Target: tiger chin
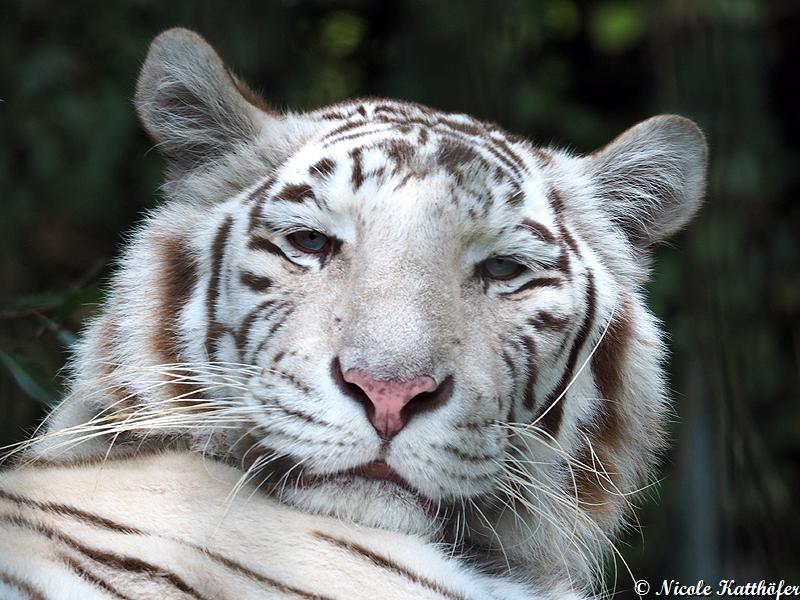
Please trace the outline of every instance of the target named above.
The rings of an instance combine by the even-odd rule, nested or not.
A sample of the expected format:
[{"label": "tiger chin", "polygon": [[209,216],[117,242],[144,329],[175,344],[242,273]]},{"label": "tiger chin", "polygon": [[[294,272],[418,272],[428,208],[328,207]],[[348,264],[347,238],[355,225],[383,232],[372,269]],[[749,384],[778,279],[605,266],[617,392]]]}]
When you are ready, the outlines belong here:
[{"label": "tiger chin", "polygon": [[597,585],[614,539],[631,519],[634,495],[647,485],[664,444],[668,399],[661,331],[643,296],[652,247],[682,228],[695,215],[704,194],[707,148],[699,128],[682,116],[664,115],[645,120],[586,157],[534,142],[463,114],[448,114],[414,103],[382,99],[353,100],[303,113],[276,113],[227,69],[212,48],[196,34],[175,28],[156,37],[142,69],[134,100],[140,120],[167,162],[164,203],[140,224],[121,259],[103,307],[84,332],[72,365],[72,389],[26,454],[51,460],[122,455],[178,443],[238,467],[246,484],[300,510],[424,537],[496,575],[580,591]]}]

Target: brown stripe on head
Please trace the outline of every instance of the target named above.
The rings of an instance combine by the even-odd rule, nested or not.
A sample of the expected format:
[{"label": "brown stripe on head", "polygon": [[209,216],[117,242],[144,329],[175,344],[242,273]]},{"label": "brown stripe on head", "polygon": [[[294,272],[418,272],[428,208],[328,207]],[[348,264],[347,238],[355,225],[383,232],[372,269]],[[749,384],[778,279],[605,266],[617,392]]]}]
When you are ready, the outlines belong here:
[{"label": "brown stripe on head", "polygon": [[593,272],[587,269],[586,300],[586,309],[584,318],[573,342],[566,365],[558,384],[547,397],[535,420],[541,422],[541,427],[552,436],[557,437],[563,416],[564,395],[572,380],[578,357],[590,337],[596,313],[597,295]]},{"label": "brown stripe on head", "polygon": [[437,164],[452,174],[467,165],[478,161],[485,162],[473,147],[459,141],[445,137],[440,141],[436,156]]},{"label": "brown stripe on head", "polygon": [[252,192],[250,194],[248,198],[249,201],[256,201],[260,200],[264,197],[266,192],[273,186],[276,180],[275,176],[272,176],[260,185]]},{"label": "brown stripe on head", "polygon": [[206,295],[206,312],[208,324],[205,346],[209,357],[213,357],[214,345],[220,334],[220,327],[216,320],[216,307],[219,294],[219,289],[222,272],[225,250],[233,223],[233,218],[229,214],[218,229],[211,248],[211,255],[212,259],[211,274]]},{"label": "brown stripe on head", "polygon": [[[364,120],[360,119],[353,121],[348,121],[335,128],[323,136],[322,140],[326,141],[337,136],[353,129],[365,126],[366,124]],[[352,117],[351,115],[343,118],[348,119]]]},{"label": "brown stripe on head", "polygon": [[408,110],[404,107],[400,106],[386,105],[377,105],[373,107],[373,115],[378,115],[382,113],[403,116],[408,116]]},{"label": "brown stripe on head", "polygon": [[552,155],[548,152],[540,147],[534,145],[532,141],[521,135],[508,132],[504,132],[505,139],[510,143],[520,145],[527,151],[534,155],[539,162],[540,166],[547,167],[552,163],[553,159]]},{"label": "brown stripe on head", "polygon": [[526,196],[525,192],[520,184],[516,181],[512,180],[510,185],[511,189],[507,195],[505,199],[506,204],[513,207],[519,206],[524,200]]},{"label": "brown stripe on head", "polygon": [[571,264],[570,260],[568,247],[564,241],[560,245],[560,251],[559,256],[557,260],[556,269],[564,274],[568,279],[571,278]]},{"label": "brown stripe on head", "polygon": [[555,237],[546,226],[539,222],[532,219],[527,218],[522,221],[522,227],[526,228],[534,232],[544,241],[550,243],[555,243]]},{"label": "brown stripe on head", "polygon": [[521,157],[510,147],[506,140],[501,137],[494,136],[490,139],[500,147],[511,160],[520,168],[525,169],[525,164]]},{"label": "brown stripe on head", "polygon": [[574,254],[580,258],[581,256],[580,250],[577,243],[572,235],[566,227],[562,220],[558,224],[559,231],[566,245]]},{"label": "brown stripe on head", "polygon": [[563,284],[563,279],[556,277],[537,277],[528,281],[516,289],[499,293],[499,295],[504,297],[509,296],[514,296],[529,289],[545,287],[561,287]]},{"label": "brown stripe on head", "polygon": [[511,357],[507,348],[504,348],[501,355],[506,365],[512,380],[512,382],[515,382],[517,375],[517,369],[512,358]]},{"label": "brown stripe on head", "polygon": [[593,436],[597,443],[612,448],[617,448],[621,445],[624,432],[624,417],[620,406],[624,383],[624,369],[633,332],[632,315],[629,302],[623,299],[620,306],[592,358],[591,370],[601,401],[596,418]]},{"label": "brown stripe on head", "polygon": [[248,271],[241,271],[239,275],[241,283],[256,293],[263,293],[272,286],[272,281],[267,277],[258,275]]},{"label": "brown stripe on head", "polygon": [[[196,259],[190,250],[186,241],[176,236],[165,236],[158,240],[159,267],[161,275],[157,291],[158,305],[153,333],[153,345],[160,364],[171,364],[181,362],[184,354],[180,332],[181,326],[180,319],[181,311],[189,300],[198,280],[198,267]],[[172,397],[192,392],[193,388],[187,385],[173,383],[168,392]]]},{"label": "brown stripe on head", "polygon": [[345,120],[350,118],[350,114],[339,111],[328,111],[320,115],[320,118],[326,120]]},{"label": "brown stripe on head", "polygon": [[262,207],[266,197],[266,192],[275,184],[275,177],[273,176],[255,190],[251,195],[248,200],[253,202],[252,206],[249,211],[248,218],[248,231],[251,236],[258,228],[261,215]]},{"label": "brown stripe on head", "polygon": [[534,386],[535,386],[538,374],[537,363],[537,355],[534,343],[530,336],[522,336],[522,342],[525,349],[526,363],[526,369],[527,375],[524,386],[523,401],[523,406],[528,410],[532,410],[535,404]]},{"label": "brown stripe on head", "polygon": [[362,148],[355,148],[349,153],[353,162],[352,168],[351,181],[354,191],[357,191],[363,183],[365,178],[363,173],[362,152]]},{"label": "brown stripe on head", "polygon": [[613,318],[603,338],[599,343],[591,361],[591,371],[601,399],[596,413],[591,423],[585,423],[579,427],[582,447],[575,460],[583,464],[574,467],[574,484],[568,479],[567,486],[569,491],[576,493],[580,504],[593,515],[605,517],[623,503],[617,501],[618,494],[625,492],[622,475],[616,469],[615,456],[621,448],[625,434],[625,417],[620,404],[623,400],[624,368],[633,332],[632,317],[629,300],[623,299],[620,303],[621,307]]},{"label": "brown stripe on head", "polygon": [[261,251],[273,254],[283,259],[287,259],[285,255],[272,241],[265,237],[261,236],[254,236],[249,239],[247,245],[248,249]]},{"label": "brown stripe on head", "polygon": [[381,150],[397,165],[405,164],[409,162],[415,153],[414,147],[408,142],[404,140],[395,139],[385,140],[380,142],[377,147]]},{"label": "brown stripe on head", "polygon": [[547,195],[549,203],[552,209],[557,216],[562,216],[565,210],[565,206],[562,198],[559,192],[554,188],[549,188]]},{"label": "brown stripe on head", "polygon": [[546,311],[540,311],[532,318],[528,320],[528,324],[540,331],[553,331],[557,332],[562,331],[570,324],[571,320],[566,317],[561,317]]},{"label": "brown stripe on head", "polygon": [[274,201],[279,201],[302,202],[306,200],[313,200],[315,197],[311,186],[305,183],[299,184],[286,184],[273,198]]},{"label": "brown stripe on head", "polygon": [[249,337],[251,325],[262,315],[264,310],[274,305],[277,301],[271,298],[261,302],[247,314],[235,333],[234,338],[237,348],[241,355],[244,351]]},{"label": "brown stripe on head", "polygon": [[436,119],[436,123],[455,131],[474,137],[487,137],[487,130],[485,126],[477,121],[463,122],[457,121],[446,116],[443,116]]},{"label": "brown stripe on head", "polygon": [[188,301],[197,282],[198,274],[197,261],[184,240],[176,236],[165,237],[158,240],[159,268],[161,275],[159,280],[157,293],[158,301],[154,342],[155,350],[163,363],[179,362],[182,353],[180,334],[180,312]]},{"label": "brown stripe on head", "polygon": [[540,162],[542,166],[546,167],[552,165],[553,158],[551,154],[537,147],[532,147],[531,149]]},{"label": "brown stripe on head", "polygon": [[555,215],[559,233],[567,247],[577,256],[580,257],[581,253],[574,238],[566,226],[564,220],[565,205],[560,193],[556,189],[551,187],[548,191],[547,197],[551,207]]},{"label": "brown stripe on head", "polygon": [[309,168],[309,175],[316,177],[327,177],[336,169],[336,162],[329,158],[323,158]]}]

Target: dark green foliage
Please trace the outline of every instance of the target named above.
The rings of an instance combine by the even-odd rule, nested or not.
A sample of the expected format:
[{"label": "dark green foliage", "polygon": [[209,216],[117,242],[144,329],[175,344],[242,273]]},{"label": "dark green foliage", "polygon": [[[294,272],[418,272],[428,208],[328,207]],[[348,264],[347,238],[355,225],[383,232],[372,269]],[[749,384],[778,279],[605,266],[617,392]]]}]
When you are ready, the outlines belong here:
[{"label": "dark green foliage", "polygon": [[[647,500],[642,515],[644,546],[634,533],[622,548],[638,578],[782,578],[800,584],[800,522],[794,509],[800,492],[800,260],[800,172],[797,168],[800,119],[794,92],[800,10],[795,3],[757,1],[664,2],[541,0],[421,2],[368,1],[199,3],[187,1],[59,2],[8,0],[0,8],[0,311],[0,444],[21,439],[60,393],[62,367],[76,332],[90,313],[125,232],[157,201],[161,162],[137,124],[131,103],[137,70],[153,35],[170,26],[187,26],[205,35],[228,63],[277,107],[303,109],[362,94],[400,97],[492,120],[545,144],[558,140],[581,152],[593,150],[633,123],[658,112],[677,112],[695,119],[707,133],[711,149],[710,195],[700,217],[686,233],[657,253],[649,299],[671,334],[673,385],[678,416],[659,501]],[[628,578],[619,572],[619,593],[632,598]]]}]

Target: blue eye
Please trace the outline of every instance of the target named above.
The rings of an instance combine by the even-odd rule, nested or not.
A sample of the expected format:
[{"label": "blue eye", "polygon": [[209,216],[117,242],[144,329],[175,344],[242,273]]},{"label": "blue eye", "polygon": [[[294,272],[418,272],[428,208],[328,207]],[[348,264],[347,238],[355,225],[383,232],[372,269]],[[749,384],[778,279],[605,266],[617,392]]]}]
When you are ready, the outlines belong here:
[{"label": "blue eye", "polygon": [[312,253],[321,253],[326,251],[330,244],[330,238],[319,232],[311,230],[303,230],[292,233],[288,237],[289,241],[297,248],[303,252]]},{"label": "blue eye", "polygon": [[512,260],[503,258],[490,258],[482,263],[482,270],[484,275],[492,279],[501,280],[507,280],[512,279],[521,274],[525,267],[522,265]]}]

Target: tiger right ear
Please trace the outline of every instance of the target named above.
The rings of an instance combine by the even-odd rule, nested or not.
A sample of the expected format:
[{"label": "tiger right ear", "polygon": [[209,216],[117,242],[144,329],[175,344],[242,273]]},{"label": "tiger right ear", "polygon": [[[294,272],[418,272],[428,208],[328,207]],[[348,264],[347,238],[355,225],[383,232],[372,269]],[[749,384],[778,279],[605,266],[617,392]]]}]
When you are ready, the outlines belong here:
[{"label": "tiger right ear", "polygon": [[155,38],[151,45],[137,83],[135,104],[140,120],[174,170],[179,172],[188,170],[233,150],[241,143],[254,140],[266,124],[275,118],[267,110],[259,98],[231,74],[212,47],[199,35],[186,29],[176,28],[165,31]]},{"label": "tiger right ear", "polygon": [[646,249],[670,237],[690,220],[699,208],[704,195],[708,152],[705,139],[699,128],[690,120],[677,115],[661,115],[646,120],[630,128],[604,147],[582,159],[600,197],[601,207],[624,232],[635,246]]}]

